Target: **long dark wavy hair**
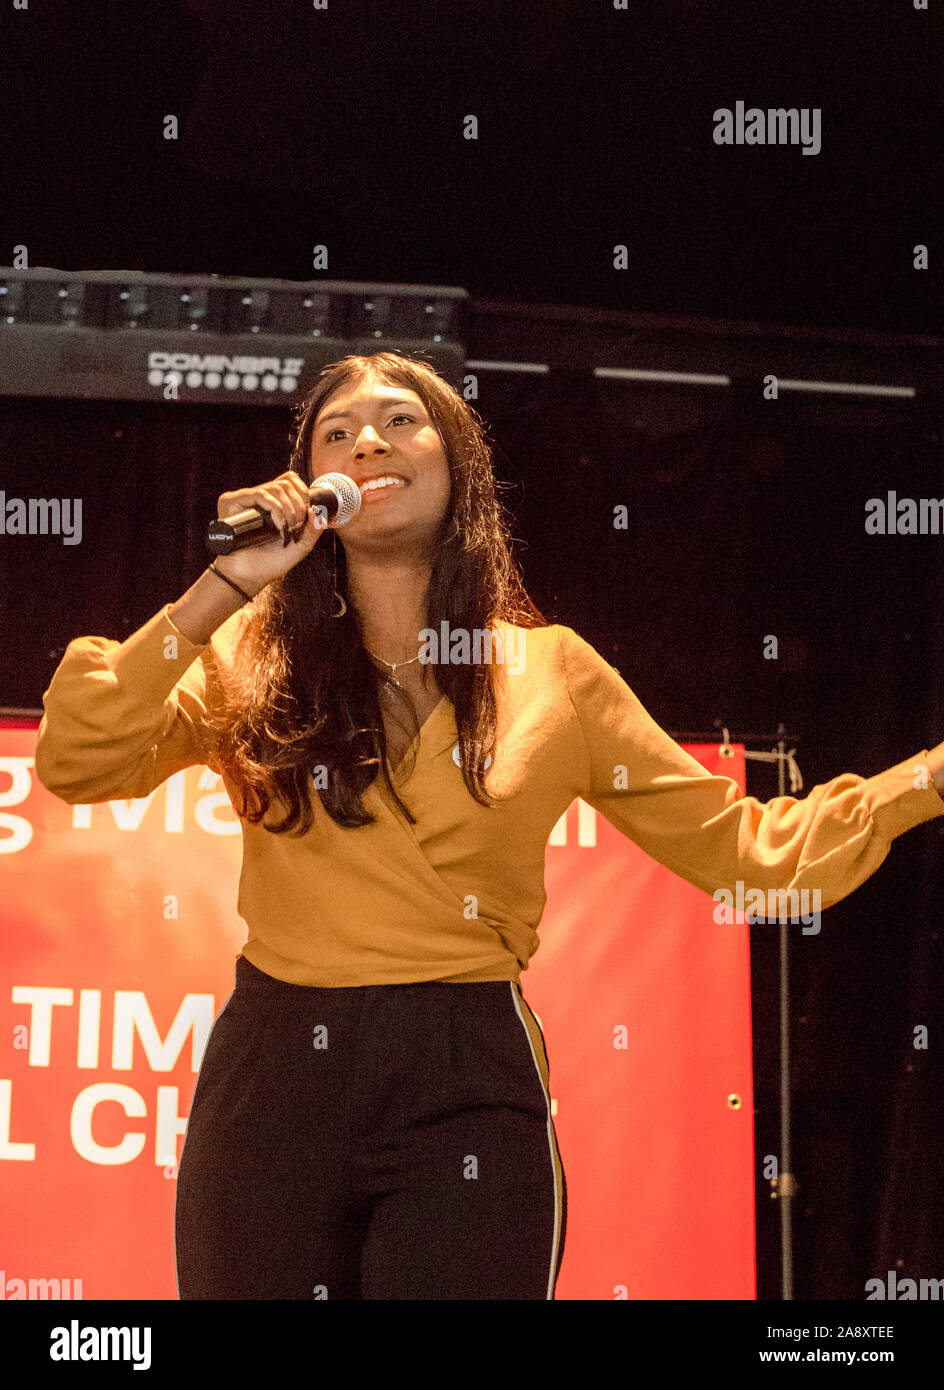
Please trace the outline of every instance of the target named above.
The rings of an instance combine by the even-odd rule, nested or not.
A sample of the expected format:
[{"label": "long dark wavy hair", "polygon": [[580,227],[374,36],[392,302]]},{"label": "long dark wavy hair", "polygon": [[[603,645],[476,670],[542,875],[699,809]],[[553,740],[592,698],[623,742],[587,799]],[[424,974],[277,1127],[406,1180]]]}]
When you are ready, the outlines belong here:
[{"label": "long dark wavy hair", "polygon": [[[246,611],[232,667],[206,724],[215,735],[217,763],[237,789],[236,814],[252,823],[261,822],[276,795],[288,809],[282,819],[263,825],[271,833],[305,834],[313,824],[312,790],[317,790],[326,811],[343,828],[373,823],[361,795],[380,773],[408,822],[416,823],[391,782],[380,699],[384,685],[404,702],[415,737],[419,726],[412,702],[376,666],[365,650],[357,611],[348,593],[342,529],[320,539],[303,561],[261,591]],[[324,368],[315,383],[295,407],[290,468],[311,483],[311,439],[317,415],[330,396],[348,382],[368,379],[408,388],[420,396],[442,440],[451,480],[451,495],[427,591],[427,624],[438,634],[441,621],[470,633],[504,622],[527,629],[549,625],[528,596],[512,552],[507,516],[499,497],[484,421],[462,396],[426,362],[390,351],[368,356],[349,356]],[[484,787],[485,762],[494,745],[496,721],[495,672],[493,662],[459,664],[436,662],[438,687],[454,706],[462,775],[470,794],[482,805],[494,806]],[[335,579],[348,611],[336,619]],[[315,767],[325,768],[326,776],[313,778]]]}]

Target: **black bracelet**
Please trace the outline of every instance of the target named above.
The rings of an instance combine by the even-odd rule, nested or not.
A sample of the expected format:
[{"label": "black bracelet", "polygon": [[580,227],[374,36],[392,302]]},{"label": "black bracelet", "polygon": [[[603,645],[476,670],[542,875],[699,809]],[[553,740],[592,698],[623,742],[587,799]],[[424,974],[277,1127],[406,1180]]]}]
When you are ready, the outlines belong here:
[{"label": "black bracelet", "polygon": [[244,590],[233,581],[215,568],[215,564],[211,564],[208,568],[208,571],[213,573],[222,580],[243,597],[246,602],[251,602],[253,596],[246,594]]}]

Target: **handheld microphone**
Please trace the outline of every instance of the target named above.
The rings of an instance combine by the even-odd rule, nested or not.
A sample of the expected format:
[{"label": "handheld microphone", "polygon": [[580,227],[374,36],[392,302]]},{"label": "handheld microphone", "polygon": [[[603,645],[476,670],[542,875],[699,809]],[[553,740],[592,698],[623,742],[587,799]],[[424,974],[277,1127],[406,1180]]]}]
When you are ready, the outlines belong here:
[{"label": "handheld microphone", "polygon": [[[256,505],[225,520],[218,518],[209,524],[206,535],[206,548],[212,555],[223,555],[264,543],[279,535],[279,529],[266,509]],[[316,479],[309,487],[310,504],[320,509],[329,526],[338,527],[345,525],[359,512],[362,500],[360,491],[353,479],[341,473],[329,473]]]}]

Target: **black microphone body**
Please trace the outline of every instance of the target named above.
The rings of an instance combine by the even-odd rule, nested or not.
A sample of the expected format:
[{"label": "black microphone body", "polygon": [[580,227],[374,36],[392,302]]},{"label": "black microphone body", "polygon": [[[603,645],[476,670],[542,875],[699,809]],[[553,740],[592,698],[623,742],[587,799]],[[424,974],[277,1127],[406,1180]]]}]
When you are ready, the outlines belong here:
[{"label": "black microphone body", "polygon": [[[212,555],[224,555],[265,543],[279,535],[279,529],[268,511],[256,505],[225,519],[217,518],[208,525],[206,536],[206,548]],[[345,474],[333,473],[318,477],[309,487],[310,505],[316,507],[328,526],[343,526],[361,509],[361,495],[356,483]]]}]

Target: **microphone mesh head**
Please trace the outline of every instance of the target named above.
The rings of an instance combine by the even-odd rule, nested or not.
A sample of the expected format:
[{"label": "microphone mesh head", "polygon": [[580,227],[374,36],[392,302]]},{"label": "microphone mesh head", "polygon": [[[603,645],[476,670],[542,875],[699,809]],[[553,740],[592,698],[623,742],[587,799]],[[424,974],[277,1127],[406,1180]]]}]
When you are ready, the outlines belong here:
[{"label": "microphone mesh head", "polygon": [[347,523],[359,512],[362,502],[360,490],[352,478],[341,473],[331,473],[317,477],[312,486],[328,486],[337,494],[339,504],[334,526],[341,526]]}]

